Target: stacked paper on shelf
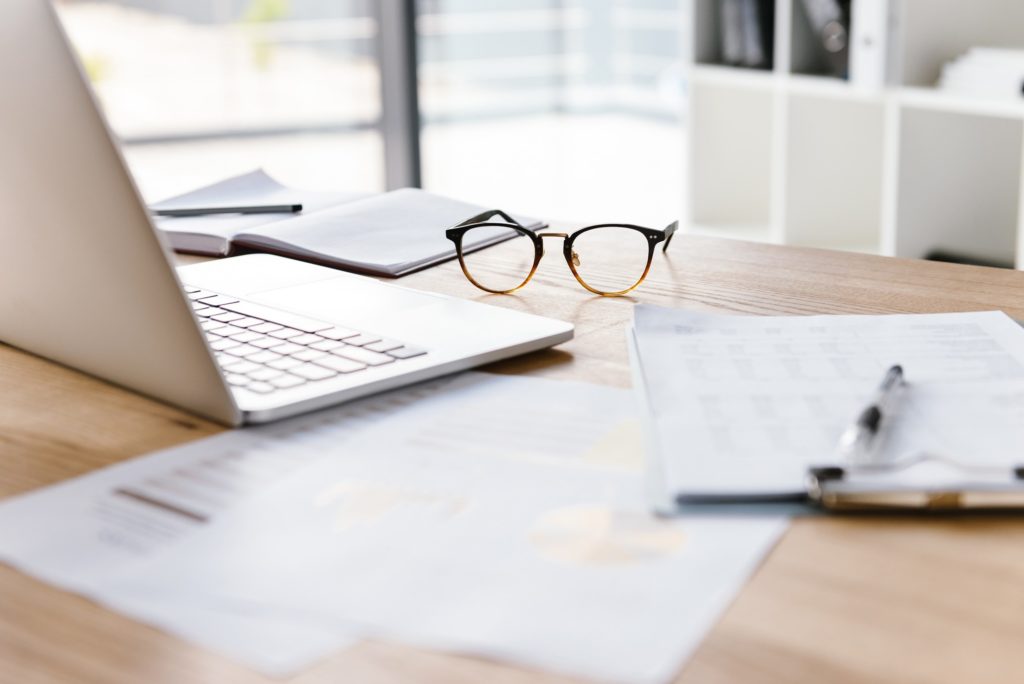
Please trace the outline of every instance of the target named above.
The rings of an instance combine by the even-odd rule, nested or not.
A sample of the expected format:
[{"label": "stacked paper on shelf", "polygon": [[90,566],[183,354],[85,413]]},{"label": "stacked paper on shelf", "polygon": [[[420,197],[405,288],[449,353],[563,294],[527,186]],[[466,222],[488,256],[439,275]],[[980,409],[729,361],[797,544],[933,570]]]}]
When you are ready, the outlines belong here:
[{"label": "stacked paper on shelf", "polygon": [[1020,101],[1024,95],[1024,50],[1020,49],[974,47],[963,55],[944,65],[938,85],[942,90],[967,96]]}]

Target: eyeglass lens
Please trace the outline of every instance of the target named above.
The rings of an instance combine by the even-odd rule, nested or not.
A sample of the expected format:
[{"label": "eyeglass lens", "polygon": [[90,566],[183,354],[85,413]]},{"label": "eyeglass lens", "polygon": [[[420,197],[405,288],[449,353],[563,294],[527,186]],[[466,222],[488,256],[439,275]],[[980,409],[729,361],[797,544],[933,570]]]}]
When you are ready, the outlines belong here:
[{"label": "eyeglass lens", "polygon": [[[495,292],[506,292],[518,288],[529,278],[535,262],[536,250],[534,243],[527,235],[507,227],[485,225],[472,228],[464,233],[462,240],[463,245],[462,262],[468,276],[481,288]],[[494,249],[471,251],[474,245],[486,244],[499,239],[504,239],[500,246]]]},{"label": "eyeglass lens", "polygon": [[579,279],[592,289],[602,293],[618,293],[634,287],[643,278],[649,262],[650,248],[647,236],[639,231],[621,226],[607,226],[587,230],[578,234],[572,242],[572,258],[573,267]]}]

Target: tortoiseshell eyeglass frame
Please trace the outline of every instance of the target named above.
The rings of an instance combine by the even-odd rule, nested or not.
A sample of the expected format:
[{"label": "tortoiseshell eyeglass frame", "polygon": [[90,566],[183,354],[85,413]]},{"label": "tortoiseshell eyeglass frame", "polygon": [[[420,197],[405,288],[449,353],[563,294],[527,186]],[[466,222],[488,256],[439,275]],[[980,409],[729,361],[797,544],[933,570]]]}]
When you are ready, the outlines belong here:
[{"label": "tortoiseshell eyeglass frame", "polygon": [[[544,254],[543,237],[563,237],[563,255],[570,270],[579,284],[592,293],[603,296],[619,296],[627,294],[635,289],[644,281],[650,270],[656,245],[663,243],[662,252],[666,251],[678,226],[678,220],[659,230],[630,224],[612,223],[586,226],[571,233],[557,232],[534,232],[527,229],[502,210],[489,210],[446,230],[446,237],[454,242],[462,271],[469,281],[484,291],[496,294],[510,294],[524,287],[533,277]],[[581,276],[577,269],[578,257],[573,249],[573,243],[581,234],[600,228],[621,228],[636,231],[645,236],[648,248],[647,262],[642,275],[628,288],[616,291],[605,291],[592,287]],[[534,261],[528,274],[523,281],[513,288],[500,290],[487,287],[472,276],[464,258],[463,237],[468,231],[482,227],[496,227],[512,229],[531,240],[535,251]],[[500,217],[504,222],[490,221],[495,216]]]}]

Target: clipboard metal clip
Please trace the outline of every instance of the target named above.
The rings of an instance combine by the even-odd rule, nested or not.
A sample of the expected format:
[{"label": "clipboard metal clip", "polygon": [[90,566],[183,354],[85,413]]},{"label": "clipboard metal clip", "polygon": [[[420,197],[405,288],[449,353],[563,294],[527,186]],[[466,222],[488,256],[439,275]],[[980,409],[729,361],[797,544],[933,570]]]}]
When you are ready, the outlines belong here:
[{"label": "clipboard metal clip", "polygon": [[920,453],[897,461],[869,464],[811,466],[807,472],[807,495],[810,502],[828,511],[843,512],[1001,512],[1024,511],[1024,466],[968,466],[942,455],[926,453]]}]

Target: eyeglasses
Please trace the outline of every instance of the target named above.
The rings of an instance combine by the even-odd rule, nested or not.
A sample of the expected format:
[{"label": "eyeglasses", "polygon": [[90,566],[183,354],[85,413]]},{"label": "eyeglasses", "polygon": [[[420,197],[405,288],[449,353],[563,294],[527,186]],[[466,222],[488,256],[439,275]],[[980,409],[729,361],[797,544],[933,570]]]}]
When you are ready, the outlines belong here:
[{"label": "eyeglasses", "polygon": [[[461,267],[466,277],[478,288],[494,294],[510,294],[526,285],[533,276],[544,254],[543,237],[563,237],[563,255],[576,280],[589,291],[602,296],[626,295],[640,285],[650,270],[656,245],[662,243],[665,252],[679,223],[675,222],[660,230],[628,224],[601,224],[584,227],[570,234],[561,232],[531,232],[501,210],[491,210],[469,219],[446,231],[446,237],[454,242]],[[484,257],[476,250],[500,242],[506,243],[501,252]],[[496,216],[505,222],[489,221]]]}]

